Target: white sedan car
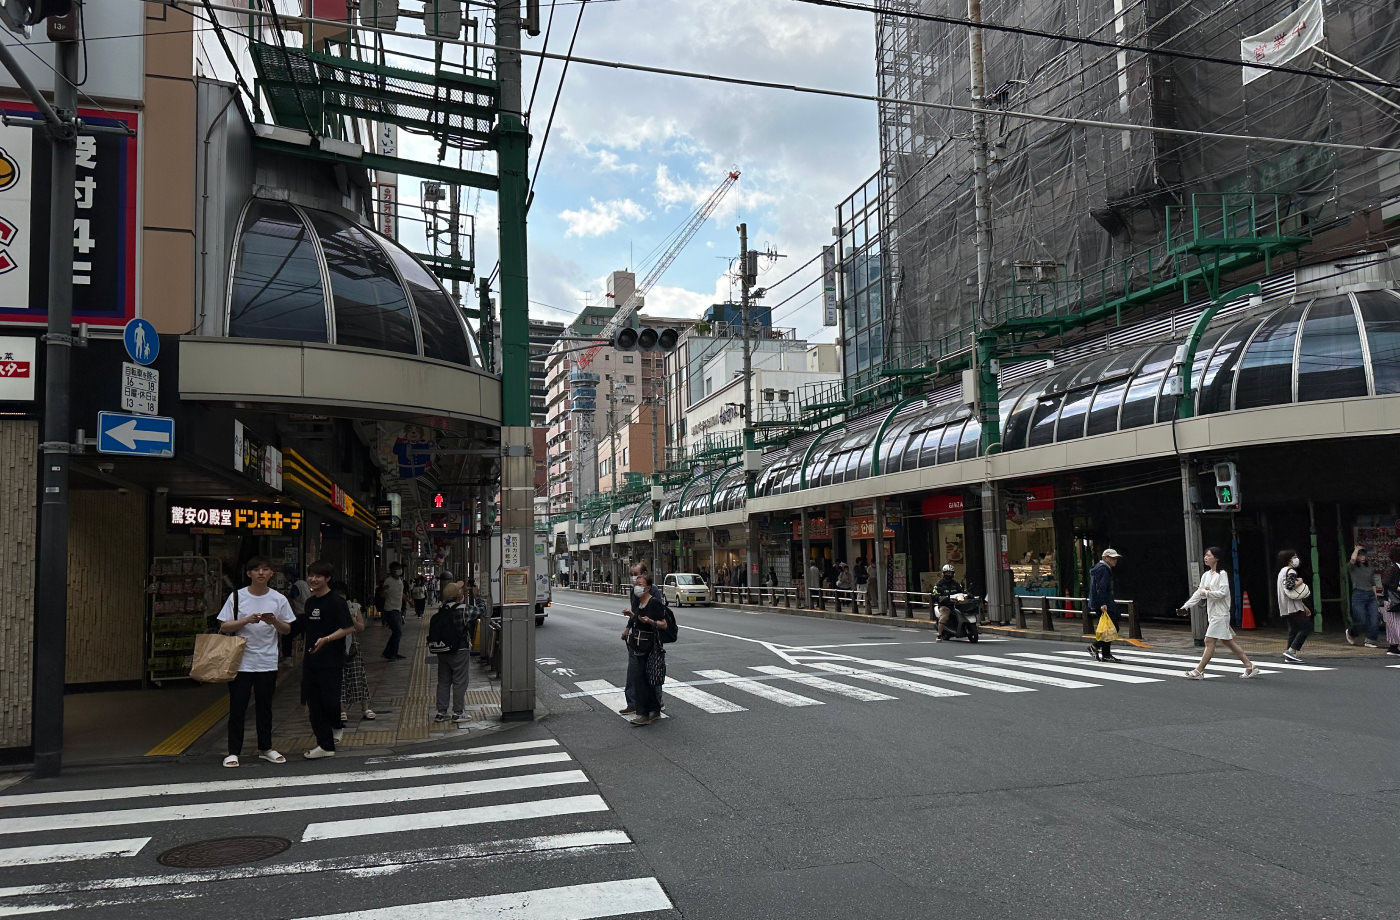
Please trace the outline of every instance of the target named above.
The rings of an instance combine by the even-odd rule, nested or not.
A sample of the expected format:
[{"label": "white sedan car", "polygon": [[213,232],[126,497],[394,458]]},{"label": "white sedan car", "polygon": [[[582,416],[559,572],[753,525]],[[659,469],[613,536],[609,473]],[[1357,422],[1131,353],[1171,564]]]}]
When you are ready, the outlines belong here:
[{"label": "white sedan car", "polygon": [[691,573],[667,574],[663,586],[663,591],[667,604],[679,606],[711,603],[710,589],[700,575]]}]

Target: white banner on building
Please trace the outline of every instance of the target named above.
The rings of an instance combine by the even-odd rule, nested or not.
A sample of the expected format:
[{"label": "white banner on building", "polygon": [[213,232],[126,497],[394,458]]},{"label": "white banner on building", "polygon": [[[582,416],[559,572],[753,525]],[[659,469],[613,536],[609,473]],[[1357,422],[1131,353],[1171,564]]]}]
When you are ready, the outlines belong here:
[{"label": "white banner on building", "polygon": [[[1284,64],[1321,42],[1324,37],[1324,19],[1322,0],[1308,0],[1287,18],[1265,30],[1241,41],[1241,54],[1243,62],[1276,65]],[[1247,84],[1266,75],[1269,71],[1246,66],[1243,70],[1243,83]]]},{"label": "white banner on building", "polygon": [[376,221],[378,231],[384,236],[393,239],[397,239],[397,209],[398,205],[397,196],[398,189],[396,184],[377,184]]},{"label": "white banner on building", "polygon": [[824,246],[822,259],[823,265],[823,326],[838,326],[838,301],[836,285],[836,273],[835,246]]}]

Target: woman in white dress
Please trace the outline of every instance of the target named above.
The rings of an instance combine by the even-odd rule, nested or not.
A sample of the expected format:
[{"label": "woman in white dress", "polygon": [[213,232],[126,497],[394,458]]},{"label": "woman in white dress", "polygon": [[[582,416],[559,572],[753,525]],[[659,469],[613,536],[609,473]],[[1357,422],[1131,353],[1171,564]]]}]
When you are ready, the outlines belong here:
[{"label": "woman in white dress", "polygon": [[1238,643],[1230,626],[1230,602],[1231,594],[1228,575],[1221,569],[1222,553],[1217,547],[1211,547],[1205,551],[1204,560],[1206,568],[1197,590],[1180,609],[1188,609],[1202,602],[1206,603],[1208,622],[1205,637],[1205,648],[1202,658],[1195,668],[1185,673],[1188,679],[1202,679],[1206,667],[1212,658],[1217,644],[1223,642],[1240,660],[1246,670],[1241,676],[1245,678],[1259,677],[1260,669],[1252,663],[1243,649]]}]

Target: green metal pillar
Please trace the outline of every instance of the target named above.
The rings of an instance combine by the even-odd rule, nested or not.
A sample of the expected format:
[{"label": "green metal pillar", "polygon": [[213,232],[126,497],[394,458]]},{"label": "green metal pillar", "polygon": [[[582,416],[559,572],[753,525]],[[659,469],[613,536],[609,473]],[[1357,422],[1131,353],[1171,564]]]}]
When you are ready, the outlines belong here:
[{"label": "green metal pillar", "polygon": [[997,336],[994,330],[984,330],[977,333],[976,346],[977,358],[976,365],[979,418],[981,425],[981,443],[983,454],[999,452],[1001,439],[999,428],[999,387],[995,361],[997,356]]}]

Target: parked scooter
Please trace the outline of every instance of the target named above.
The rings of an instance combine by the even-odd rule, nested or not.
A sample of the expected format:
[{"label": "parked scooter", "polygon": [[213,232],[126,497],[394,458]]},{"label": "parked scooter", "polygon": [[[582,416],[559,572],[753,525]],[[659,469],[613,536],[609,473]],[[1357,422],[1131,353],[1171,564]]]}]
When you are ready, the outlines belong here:
[{"label": "parked scooter", "polygon": [[974,644],[979,640],[979,625],[982,603],[982,598],[964,593],[949,596],[949,604],[939,604],[938,610],[941,624],[938,633],[938,638],[944,641],[963,637]]}]

